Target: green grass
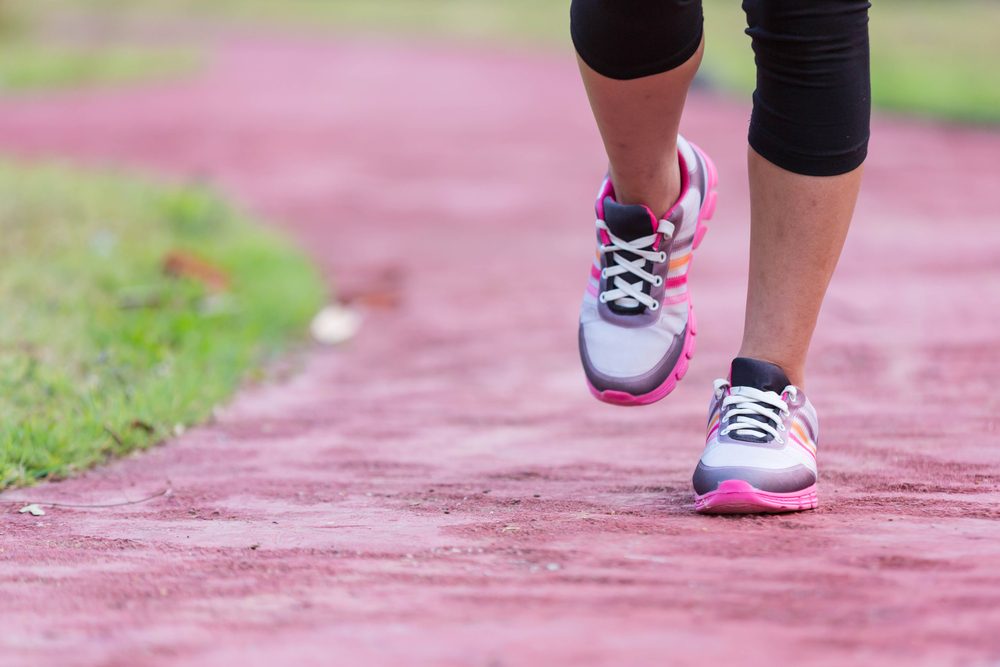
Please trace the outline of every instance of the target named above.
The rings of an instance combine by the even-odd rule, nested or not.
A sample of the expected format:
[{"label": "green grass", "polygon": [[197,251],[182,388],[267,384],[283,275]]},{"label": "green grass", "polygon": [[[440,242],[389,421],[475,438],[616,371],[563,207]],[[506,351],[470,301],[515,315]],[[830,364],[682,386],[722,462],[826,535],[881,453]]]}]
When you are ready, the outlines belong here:
[{"label": "green grass", "polygon": [[113,85],[179,76],[194,70],[200,65],[201,57],[196,50],[181,48],[167,48],[143,45],[121,33],[113,34],[98,30],[61,38],[45,30],[47,22],[57,17],[58,13],[46,14],[46,0],[0,0],[0,94],[75,86]]},{"label": "green grass", "polygon": [[90,17],[105,30],[121,34],[129,24],[151,20],[166,21],[181,18],[292,28],[341,29],[380,34],[389,33],[458,39],[550,45],[555,41],[569,42],[565,27],[568,23],[568,0],[365,0],[8,0],[12,13],[18,16],[47,19],[55,16]]},{"label": "green grass", "polygon": [[[117,175],[84,174],[58,166],[28,167],[0,163],[0,394],[0,487],[68,473],[166,438],[177,426],[201,422],[265,361],[300,335],[325,296],[320,278],[302,254],[273,233],[260,228],[205,191],[195,188],[159,187]],[[195,278],[169,278],[163,272],[163,258],[172,251],[194,253],[229,276],[229,289],[214,292]]]},{"label": "green grass", "polygon": [[114,85],[178,76],[196,69],[200,60],[197,53],[184,49],[154,49],[130,46],[91,46],[35,42],[28,39],[0,40],[0,94],[5,93],[77,86]]}]

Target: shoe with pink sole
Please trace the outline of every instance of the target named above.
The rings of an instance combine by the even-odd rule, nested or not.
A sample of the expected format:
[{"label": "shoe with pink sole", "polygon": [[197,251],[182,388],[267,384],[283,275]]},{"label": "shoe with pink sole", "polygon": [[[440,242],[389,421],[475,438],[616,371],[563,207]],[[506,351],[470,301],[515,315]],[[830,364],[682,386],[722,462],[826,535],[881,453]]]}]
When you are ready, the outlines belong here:
[{"label": "shoe with pink sole", "polygon": [[678,149],[683,188],[676,204],[660,218],[646,206],[618,204],[612,182],[606,178],[596,202],[598,247],[581,310],[578,336],[581,359],[591,392],[601,401],[621,405],[644,405],[658,401],[670,393],[685,374],[694,351],[697,327],[687,283],[692,256],[707,230],[704,224],[715,213],[717,176],[714,165],[702,150],[679,136]]},{"label": "shoe with pink sole", "polygon": [[813,509],[817,507],[817,450],[819,427],[816,411],[801,389],[791,384],[782,370],[774,364],[749,358],[738,358],[733,361],[729,380],[716,380],[714,394],[710,403],[706,446],[693,477],[696,511],[701,513],[724,514],[776,513]]}]

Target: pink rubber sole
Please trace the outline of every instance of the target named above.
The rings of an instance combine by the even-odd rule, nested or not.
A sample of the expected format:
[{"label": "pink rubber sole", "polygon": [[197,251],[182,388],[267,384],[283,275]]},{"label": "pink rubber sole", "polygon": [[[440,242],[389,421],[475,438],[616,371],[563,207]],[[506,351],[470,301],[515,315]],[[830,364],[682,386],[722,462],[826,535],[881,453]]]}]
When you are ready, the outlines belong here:
[{"label": "pink rubber sole", "polygon": [[748,514],[793,512],[818,508],[818,497],[815,485],[799,492],[783,494],[760,491],[743,480],[730,480],[721,483],[717,490],[695,497],[695,510],[700,513],[711,514]]},{"label": "pink rubber sole", "polygon": [[[673,391],[686,374],[696,348],[697,325],[692,303],[688,298],[689,309],[688,326],[683,349],[676,364],[662,384],[651,392],[639,395],[635,395],[615,390],[599,390],[588,381],[588,386],[593,396],[603,402],[621,406],[632,407],[652,404],[664,398]],[[700,245],[709,229],[704,223],[712,219],[716,210],[718,177],[716,167],[706,153],[692,143],[692,146],[705,162],[708,181],[708,191],[699,213],[698,221],[691,249],[696,250]]]}]

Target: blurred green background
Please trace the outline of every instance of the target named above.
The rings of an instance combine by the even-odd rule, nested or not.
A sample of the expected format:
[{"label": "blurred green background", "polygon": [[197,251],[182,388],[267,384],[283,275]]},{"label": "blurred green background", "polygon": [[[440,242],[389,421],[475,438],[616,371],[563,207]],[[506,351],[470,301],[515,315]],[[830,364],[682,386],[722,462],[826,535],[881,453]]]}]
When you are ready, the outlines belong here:
[{"label": "blurred green background", "polygon": [[[524,48],[568,50],[568,0],[165,0],[0,0],[0,86],[9,90],[70,83],[101,83],[170,75],[192,70],[203,56],[197,47],[150,46],[150,25],[178,35],[194,24],[267,26],[272,29],[302,29],[351,33],[389,33],[412,37],[506,44]],[[871,15],[874,104],[885,109],[977,122],[1000,122],[1000,79],[995,70],[1000,57],[1000,3],[995,0],[875,0]],[[739,3],[734,0],[705,0],[708,42],[703,78],[727,90],[744,93],[753,89],[753,61]]]}]

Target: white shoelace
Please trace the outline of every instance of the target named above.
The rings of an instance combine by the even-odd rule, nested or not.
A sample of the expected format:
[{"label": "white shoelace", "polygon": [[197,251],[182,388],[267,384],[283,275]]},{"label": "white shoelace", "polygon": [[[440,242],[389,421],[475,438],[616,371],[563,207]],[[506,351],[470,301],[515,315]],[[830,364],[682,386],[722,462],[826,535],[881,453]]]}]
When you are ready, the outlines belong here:
[{"label": "white shoelace", "polygon": [[[755,388],[742,386],[739,394],[727,396],[723,401],[722,409],[725,415],[725,425],[720,432],[720,436],[732,433],[763,438],[770,436],[783,444],[785,438],[780,434],[785,431],[784,418],[789,416],[788,405],[777,392],[759,390]],[[715,380],[716,396],[721,398],[725,389],[730,386],[728,380]],[[793,401],[798,389],[791,385],[784,390],[792,395]],[[754,417],[763,417],[766,421],[761,420]]]},{"label": "white shoelace", "polygon": [[[626,241],[613,235],[604,220],[597,219],[596,224],[598,229],[607,232],[612,244],[601,245],[599,250],[602,255],[610,253],[615,265],[605,267],[602,271],[602,278],[613,278],[614,288],[603,291],[599,298],[602,303],[613,301],[618,305],[625,307],[634,307],[641,304],[653,311],[659,310],[659,301],[642,292],[644,282],[648,282],[655,287],[663,285],[663,277],[647,272],[643,267],[646,260],[655,263],[665,263],[668,259],[667,252],[650,250],[660,235],[670,239],[676,228],[671,222],[664,220],[659,221],[656,233],[630,241]],[[633,275],[639,278],[638,282],[631,283],[621,276],[628,274]],[[625,259],[620,253],[624,251],[639,256],[634,260]]]}]

